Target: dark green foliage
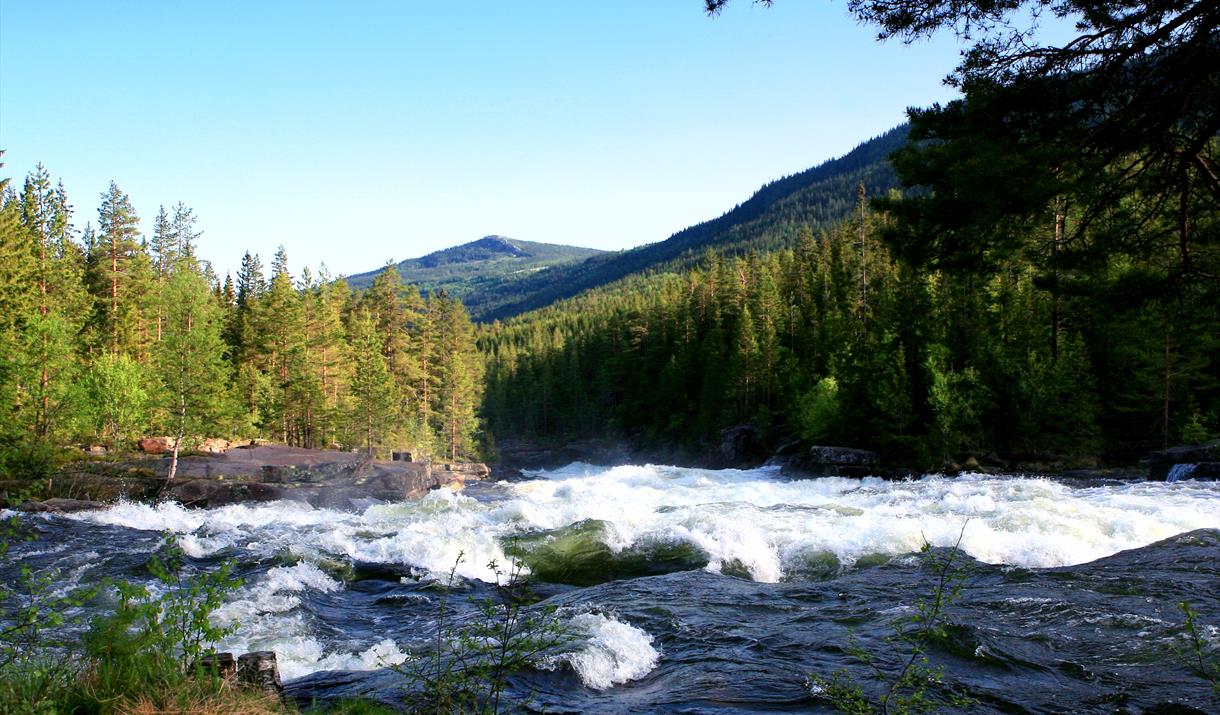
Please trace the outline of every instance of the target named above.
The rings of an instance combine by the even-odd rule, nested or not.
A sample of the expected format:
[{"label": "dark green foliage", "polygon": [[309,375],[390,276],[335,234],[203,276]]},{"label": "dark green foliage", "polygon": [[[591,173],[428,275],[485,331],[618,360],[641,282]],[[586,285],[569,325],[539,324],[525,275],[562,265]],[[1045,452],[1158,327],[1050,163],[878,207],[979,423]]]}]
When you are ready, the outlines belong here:
[{"label": "dark green foliage", "polygon": [[1164,300],[1119,307],[1095,295],[1059,295],[1043,287],[1036,254],[1005,258],[1001,270],[982,272],[934,270],[901,264],[878,239],[892,219],[866,216],[816,238],[807,231],[794,249],[728,259],[712,255],[691,271],[639,276],[485,329],[479,341],[489,361],[485,413],[496,434],[564,436],[618,434],[645,447],[705,451],[716,446],[721,428],[752,422],[774,446],[791,437],[878,449],[892,461],[934,468],[993,453],[1008,462],[1048,466],[1131,460],[1162,441],[1168,403],[1168,441],[1212,431],[1220,393],[1215,333],[1220,317],[1203,290],[1180,294],[1166,319]]}]

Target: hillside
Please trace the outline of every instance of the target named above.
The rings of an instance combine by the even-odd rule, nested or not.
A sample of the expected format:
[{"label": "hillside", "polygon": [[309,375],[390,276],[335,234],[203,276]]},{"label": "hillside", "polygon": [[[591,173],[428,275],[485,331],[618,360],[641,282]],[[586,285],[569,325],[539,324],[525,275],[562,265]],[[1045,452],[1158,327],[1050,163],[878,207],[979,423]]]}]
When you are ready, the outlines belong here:
[{"label": "hillside", "polygon": [[863,184],[871,197],[898,187],[897,179],[887,157],[905,142],[908,129],[904,124],[859,145],[849,153],[799,173],[766,184],[745,201],[719,217],[679,231],[663,241],[620,252],[601,254],[583,261],[554,268],[543,275],[528,276],[510,285],[495,285],[496,295],[473,293],[466,303],[473,319],[486,322],[530,311],[640,272],[680,268],[692,265],[708,249],[731,256],[751,250],[771,250],[792,244],[798,228],[806,224],[816,231],[829,228],[849,216],[855,205],[857,185]]},{"label": "hillside", "polygon": [[[505,292],[513,293],[513,286],[530,276],[557,266],[581,261],[603,253],[595,249],[532,242],[491,235],[474,241],[397,263],[396,268],[404,283],[418,286],[426,292],[444,289],[451,295],[462,299],[467,306],[482,306],[485,297],[495,297]],[[348,277],[349,286],[358,289],[367,288],[381,268]]]}]

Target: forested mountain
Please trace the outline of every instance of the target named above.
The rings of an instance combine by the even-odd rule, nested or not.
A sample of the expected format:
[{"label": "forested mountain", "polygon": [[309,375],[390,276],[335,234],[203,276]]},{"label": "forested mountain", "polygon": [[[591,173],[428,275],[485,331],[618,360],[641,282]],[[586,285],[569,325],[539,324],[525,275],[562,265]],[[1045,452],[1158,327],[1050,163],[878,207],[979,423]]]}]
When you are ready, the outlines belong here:
[{"label": "forested mountain", "polygon": [[182,204],[157,212],[151,236],[142,236],[134,203],[114,182],[102,196],[96,222],[78,229],[65,189],[40,165],[28,174],[19,192],[0,180],[0,470],[2,474],[37,475],[70,443],[98,444],[125,451],[142,435],[168,435],[188,449],[201,437],[263,438],[304,447],[354,447],[380,454],[396,448],[452,459],[481,452],[481,431],[476,413],[482,397],[482,362],[475,351],[474,329],[460,301],[440,291],[423,295],[417,287],[404,284],[391,266],[382,270],[364,292],[353,292],[344,281],[305,269],[294,275],[282,246],[266,274],[259,257],[245,254],[237,280],[220,280],[197,254],[198,232],[194,212]]},{"label": "forested mountain", "polygon": [[905,142],[908,129],[904,124],[862,144],[843,156],[763,186],[750,198],[719,217],[679,231],[663,241],[620,252],[603,254],[581,262],[552,269],[544,275],[531,276],[494,295],[472,295],[466,302],[473,318],[480,321],[502,319],[544,306],[640,272],[673,270],[692,267],[708,249],[724,255],[738,255],[751,250],[769,250],[794,244],[799,227],[828,228],[850,217],[858,185],[863,185],[869,196],[881,195],[897,187],[899,183],[887,157]]},{"label": "forested mountain", "polygon": [[[832,200],[856,209],[832,228],[792,227],[802,222],[798,192],[724,232],[698,227],[680,236],[736,236],[731,257],[708,250],[689,267],[671,261],[667,270],[642,273],[484,328],[479,343],[489,362],[485,415],[497,436],[619,436],[641,447],[698,454],[715,449],[721,429],[748,422],[773,446],[793,438],[878,449],[892,461],[929,468],[975,459],[999,465],[1045,467],[1115,462],[1129,464],[1146,451],[1176,442],[1198,442],[1220,435],[1220,186],[1209,172],[1191,169],[1162,180],[1147,164],[1129,181],[1135,149],[1099,161],[1073,151],[1070,141],[1053,148],[1026,134],[1028,124],[1015,124],[1009,137],[1002,110],[980,100],[914,113],[917,143],[904,145],[893,159],[909,191],[867,199],[866,192],[839,182]],[[1213,166],[1220,139],[1212,136],[1196,149],[1200,166]],[[1116,179],[1125,182],[1099,193],[1097,183]]]},{"label": "forested mountain", "polygon": [[[477,316],[504,300],[503,296],[516,295],[517,287],[535,273],[551,271],[554,267],[579,262],[604,252],[596,249],[524,241],[496,235],[491,235],[468,243],[434,252],[425,256],[401,261],[394,266],[403,280],[427,293],[444,290],[451,296],[460,299]],[[371,286],[380,269],[351,276],[346,280],[353,289],[361,290]]]}]

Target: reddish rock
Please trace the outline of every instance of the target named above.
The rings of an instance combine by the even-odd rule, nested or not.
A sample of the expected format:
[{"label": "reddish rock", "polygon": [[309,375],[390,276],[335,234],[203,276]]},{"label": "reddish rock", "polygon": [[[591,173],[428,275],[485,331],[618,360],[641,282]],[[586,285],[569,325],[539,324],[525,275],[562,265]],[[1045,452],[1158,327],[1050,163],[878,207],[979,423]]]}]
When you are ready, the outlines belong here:
[{"label": "reddish rock", "polygon": [[227,452],[233,445],[227,440],[220,438],[209,438],[202,441],[198,446],[197,451],[206,453],[219,454]]},{"label": "reddish rock", "polygon": [[139,450],[147,454],[161,454],[170,451],[173,445],[173,440],[168,437],[148,437],[140,439],[136,444]]}]

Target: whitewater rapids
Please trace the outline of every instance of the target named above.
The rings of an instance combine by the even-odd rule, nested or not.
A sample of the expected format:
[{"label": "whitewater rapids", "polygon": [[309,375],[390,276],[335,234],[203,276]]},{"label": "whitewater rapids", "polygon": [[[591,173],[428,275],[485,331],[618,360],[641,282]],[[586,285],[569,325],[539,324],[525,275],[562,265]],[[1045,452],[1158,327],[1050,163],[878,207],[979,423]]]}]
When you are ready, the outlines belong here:
[{"label": "whitewater rapids", "polygon": [[[712,471],[648,465],[605,468],[576,463],[560,470],[539,472],[522,481],[480,485],[465,494],[439,489],[420,501],[372,505],[352,513],[287,502],[245,504],[195,511],[176,504],[121,503],[108,509],[71,515],[76,521],[176,534],[188,555],[200,559],[241,552],[244,558],[288,564],[259,571],[216,615],[221,622],[240,625],[225,647],[235,650],[270,649],[279,653],[284,677],[292,678],[323,670],[363,670],[401,664],[407,657],[399,643],[385,637],[366,643],[319,633],[311,614],[301,607],[303,594],[334,594],[345,590],[344,580],[334,574],[336,562],[401,566],[419,578],[439,578],[455,566],[463,579],[495,580],[489,563],[512,563],[504,545],[512,537],[597,522],[593,535],[611,552],[683,544],[706,556],[706,571],[730,573],[766,583],[825,576],[827,564],[836,572],[919,550],[922,545],[951,546],[961,538],[961,549],[981,562],[1031,568],[1077,565],[1191,530],[1220,527],[1220,483],[1116,483],[1076,488],[1050,479],[975,475],[894,482],[877,479],[786,479],[773,469]],[[644,676],[661,657],[648,633],[609,614],[589,613],[571,615],[571,624],[587,635],[587,646],[566,659],[588,687],[603,689]]]}]

